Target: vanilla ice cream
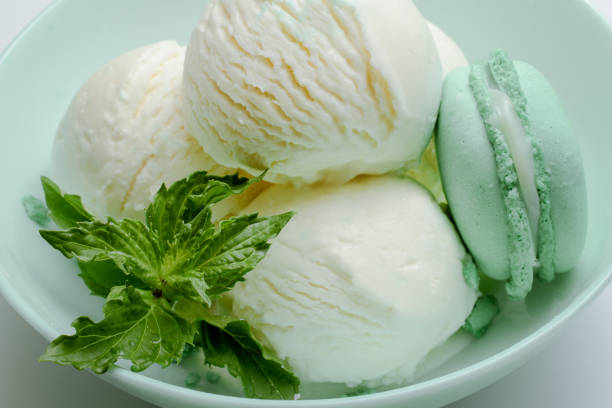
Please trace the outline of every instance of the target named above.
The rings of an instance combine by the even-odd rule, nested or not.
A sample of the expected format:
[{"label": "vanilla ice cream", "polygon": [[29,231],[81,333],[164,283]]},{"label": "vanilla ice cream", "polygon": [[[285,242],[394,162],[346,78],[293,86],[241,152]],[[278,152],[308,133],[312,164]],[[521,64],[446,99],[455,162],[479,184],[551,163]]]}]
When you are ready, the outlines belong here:
[{"label": "vanilla ice cream", "polygon": [[225,174],[232,171],[217,164],[184,129],[182,80],[185,49],[174,42],[166,41],[128,52],[109,63],[91,77],[75,96],[57,132],[52,157],[53,177],[63,189],[82,196],[86,205],[99,215],[123,216],[142,219],[144,210],[163,182],[169,184],[199,170],[206,170],[214,174]]},{"label": "vanilla ice cream", "polygon": [[410,0],[364,0],[342,1],[310,0],[211,0],[193,34],[187,50],[184,85],[188,129],[218,162],[229,167],[239,167],[253,174],[269,167],[268,180],[275,182],[310,183],[322,180],[344,182],[359,174],[381,174],[399,167],[406,162],[416,164],[429,141],[437,114],[441,91],[441,68],[438,54],[426,21]]},{"label": "vanilla ice cream", "polygon": [[438,51],[442,67],[443,77],[445,77],[452,71],[457,68],[468,66],[469,64],[462,50],[454,40],[444,31],[433,23],[427,22]]},{"label": "vanilla ice cream", "polygon": [[466,253],[452,225],[426,190],[412,181],[386,177],[361,177],[345,185],[316,185],[297,190],[289,185],[276,185],[264,192],[245,209],[244,213],[257,212],[267,215],[293,210],[297,213],[274,242],[266,258],[232,292],[234,314],[248,321],[267,346],[274,350],[303,381],[379,385],[403,383],[411,379],[418,365],[433,348],[442,344],[461,327],[476,301],[477,294],[464,283],[462,263]]},{"label": "vanilla ice cream", "polygon": [[[434,196],[438,202],[446,202],[439,171],[434,141],[432,140],[422,156],[418,168],[409,164],[400,169],[398,174],[408,176],[427,187]],[[445,77],[452,71],[457,68],[469,65],[464,53],[454,40],[438,27],[429,21],[428,24],[438,51],[442,67],[443,77]]]}]

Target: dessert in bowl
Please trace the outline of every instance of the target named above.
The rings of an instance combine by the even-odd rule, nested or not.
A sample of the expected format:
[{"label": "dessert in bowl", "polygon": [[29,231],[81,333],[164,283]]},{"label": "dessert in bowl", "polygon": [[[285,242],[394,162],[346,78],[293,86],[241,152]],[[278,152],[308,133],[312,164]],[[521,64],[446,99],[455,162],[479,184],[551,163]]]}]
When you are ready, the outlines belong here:
[{"label": "dessert in bowl", "polygon": [[[573,99],[586,89],[598,96],[598,87],[573,87],[568,76],[564,76],[558,68],[553,55],[544,58],[541,50],[528,50],[508,33],[500,33],[495,43],[484,45],[471,27],[460,28],[459,10],[428,3],[419,5],[424,14],[452,35],[468,55],[476,60],[485,60],[492,47],[503,46],[516,58],[527,60],[544,72],[560,94],[577,134],[584,135],[580,140],[584,156],[589,196],[591,220],[586,246],[581,262],[576,270],[549,285],[537,284],[525,303],[501,302],[502,314],[485,338],[473,342],[451,360],[423,377],[416,384],[358,398],[373,405],[395,401],[398,405],[410,401],[428,401],[433,405],[443,403],[468,392],[467,383],[474,380],[471,390],[482,386],[521,363],[532,349],[542,341],[606,280],[607,274],[605,255],[607,228],[601,226],[607,218],[605,203],[607,198],[606,179],[598,179],[593,169],[606,164],[601,155],[603,139],[593,139],[606,127]],[[18,293],[21,300],[17,308],[50,339],[61,333],[70,333],[69,323],[79,314],[100,318],[98,301],[89,296],[72,269],[66,268],[66,262],[39,242],[33,243],[34,227],[25,220],[18,207],[20,196],[30,193],[41,195],[34,187],[36,176],[47,173],[53,133],[71,97],[85,79],[105,63],[123,52],[165,38],[175,38],[185,45],[189,29],[178,31],[182,25],[193,26],[203,4],[192,4],[192,10],[160,9],[159,13],[174,22],[164,27],[151,27],[148,37],[138,30],[130,40],[124,34],[110,39],[105,50],[99,48],[84,55],[86,47],[75,49],[73,55],[82,55],[83,65],[69,66],[81,73],[77,80],[69,80],[76,74],[65,72],[66,77],[56,78],[61,84],[60,89],[71,87],[62,94],[65,102],[38,114],[42,118],[47,118],[18,133],[32,135],[39,143],[28,143],[30,157],[38,166],[27,166],[26,175],[18,174],[19,182],[14,182],[16,204],[11,222],[21,221],[21,230],[16,223],[7,225],[6,231],[13,231],[13,246],[2,246],[20,255],[8,259],[23,263],[18,270],[42,275],[8,274],[2,285],[13,288],[6,297],[14,301]],[[154,387],[142,387],[148,375],[175,384],[184,384],[185,368],[174,367],[166,370],[150,369],[141,375],[113,369],[107,376],[112,381],[121,381],[125,389],[127,383],[131,390],[160,405],[181,402],[187,406],[205,401],[218,405],[223,402],[246,405],[258,402],[218,397],[159,384]],[[41,91],[36,98],[24,91],[17,97],[28,101],[31,109],[41,102],[41,95],[56,95],[58,87],[42,93],[42,80],[31,85]],[[69,7],[60,3],[47,12],[47,19],[59,12],[80,13],[78,6]],[[40,289],[35,296],[21,297],[23,292],[13,287],[20,284],[26,287]],[[207,386],[209,391],[220,394],[234,392],[223,387],[228,383],[223,381],[215,386]],[[322,387],[312,392],[312,397],[338,396]],[[122,7],[117,4],[100,5],[99,14],[113,14],[113,7]],[[516,3],[507,11],[506,15],[521,17],[521,5]],[[17,46],[6,58],[3,69],[9,69],[11,60],[20,54]],[[333,402],[325,400],[319,404],[350,404],[351,399],[339,399]],[[547,39],[542,33],[533,33],[534,41]],[[58,47],[54,51],[64,55],[69,48]],[[27,252],[41,253],[36,258],[23,256]],[[596,18],[586,9],[581,12],[587,18]],[[69,297],[65,297],[67,285],[72,285]],[[31,227],[27,233],[18,234],[27,225]],[[24,158],[26,154],[18,155],[17,150],[10,156]],[[88,67],[88,57],[97,58]],[[597,71],[598,66],[589,65],[588,69]],[[485,24],[482,30],[494,31]],[[582,5],[576,3],[573,7],[581,10]],[[67,33],[76,28],[66,26]],[[57,282],[56,276],[62,276],[62,282]],[[479,13],[486,13],[487,9],[479,9]],[[169,33],[171,25],[177,30]],[[540,47],[547,50],[545,41]],[[576,49],[575,53],[587,51]],[[27,122],[19,121],[21,127]]]}]

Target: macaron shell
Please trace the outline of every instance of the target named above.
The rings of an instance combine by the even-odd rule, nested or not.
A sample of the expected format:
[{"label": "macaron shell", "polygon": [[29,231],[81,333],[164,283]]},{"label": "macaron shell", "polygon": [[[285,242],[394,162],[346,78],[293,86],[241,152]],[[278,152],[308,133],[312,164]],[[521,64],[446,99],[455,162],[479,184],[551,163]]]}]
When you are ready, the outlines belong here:
[{"label": "macaron shell", "polygon": [[[505,280],[510,277],[508,251],[509,245],[507,219],[500,184],[497,178],[493,152],[469,84],[470,68],[459,68],[449,75],[444,83],[437,133],[437,150],[442,181],[452,214],[464,240],[482,272],[494,279]],[[557,272],[565,272],[574,268],[583,249],[586,233],[587,207],[586,188],[580,150],[558,96],[548,81],[537,69],[523,62],[514,62],[528,105],[528,112],[534,136],[539,140],[544,159],[551,172],[551,212],[555,245],[554,265]]]},{"label": "macaron shell", "polygon": [[504,280],[510,278],[508,251],[508,229],[504,203],[500,184],[497,176],[493,150],[488,139],[485,128],[469,85],[470,68],[464,67],[453,71],[447,78],[444,84],[438,124],[436,145],[443,186],[454,218],[463,239],[481,270],[493,279]]},{"label": "macaron shell", "polygon": [[557,273],[567,272],[575,267],[583,250],[586,236],[587,216],[587,196],[583,165],[578,140],[572,129],[559,97],[553,87],[540,71],[525,62],[515,61],[515,66],[520,78],[523,91],[528,102],[528,110],[534,135],[539,141],[544,159],[551,172],[551,212],[555,242],[554,266]]}]

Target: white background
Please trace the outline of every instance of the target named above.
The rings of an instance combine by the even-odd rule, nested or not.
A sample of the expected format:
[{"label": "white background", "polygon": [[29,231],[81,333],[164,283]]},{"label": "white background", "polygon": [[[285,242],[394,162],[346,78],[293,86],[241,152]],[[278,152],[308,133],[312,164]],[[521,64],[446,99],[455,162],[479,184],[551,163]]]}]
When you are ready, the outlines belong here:
[{"label": "white background", "polygon": [[[576,408],[612,408],[612,337],[612,285],[597,299],[580,313],[571,325],[549,348],[518,371],[484,390],[452,405],[447,408],[469,408],[492,407],[498,408],[535,407]],[[151,408],[152,406],[123,393],[91,375],[68,368],[38,363],[37,359],[46,346],[46,342],[15,313],[0,295],[0,408],[73,408],[86,406],[90,408],[126,407],[135,408]],[[4,49],[22,27],[52,1],[48,0],[0,0],[0,50]],[[591,0],[592,4],[612,20],[612,0]]]}]

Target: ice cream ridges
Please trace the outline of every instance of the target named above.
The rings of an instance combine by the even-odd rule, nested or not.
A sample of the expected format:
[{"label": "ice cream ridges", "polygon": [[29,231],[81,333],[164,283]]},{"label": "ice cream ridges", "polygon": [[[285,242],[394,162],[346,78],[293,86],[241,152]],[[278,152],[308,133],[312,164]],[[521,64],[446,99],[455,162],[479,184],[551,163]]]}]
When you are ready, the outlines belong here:
[{"label": "ice cream ridges", "polygon": [[[59,127],[52,152],[52,173],[55,180],[66,189],[83,196],[86,204],[97,214],[142,219],[144,210],[163,182],[168,184],[183,178],[201,169],[219,175],[229,174],[236,171],[217,164],[185,129],[182,110],[183,104],[182,78],[185,49],[171,40],[147,46],[122,55],[109,63],[91,77],[75,96]],[[217,218],[236,212],[246,197],[232,198],[217,209]]]},{"label": "ice cream ridges", "polygon": [[231,292],[235,314],[246,318],[281,359],[286,360],[303,381],[377,385],[401,384],[413,378],[414,372],[430,350],[444,342],[463,325],[477,299],[477,292],[467,286],[462,274],[465,251],[451,224],[427,191],[413,181],[387,177],[360,178],[341,186],[318,186],[296,189],[290,186],[275,186],[265,191],[245,209],[245,214],[257,211],[265,215],[279,213],[291,209],[297,213],[274,244],[265,260]]},{"label": "ice cream ridges", "polygon": [[267,181],[301,184],[319,181],[345,182],[360,174],[382,174],[399,167],[406,162],[416,164],[429,141],[438,110],[441,82],[441,69],[437,50],[425,20],[412,2],[403,0],[334,2],[322,1],[269,1],[213,0],[208,5],[191,38],[185,62],[185,109],[188,128],[218,162],[230,167],[239,167],[254,174],[268,168]]}]

